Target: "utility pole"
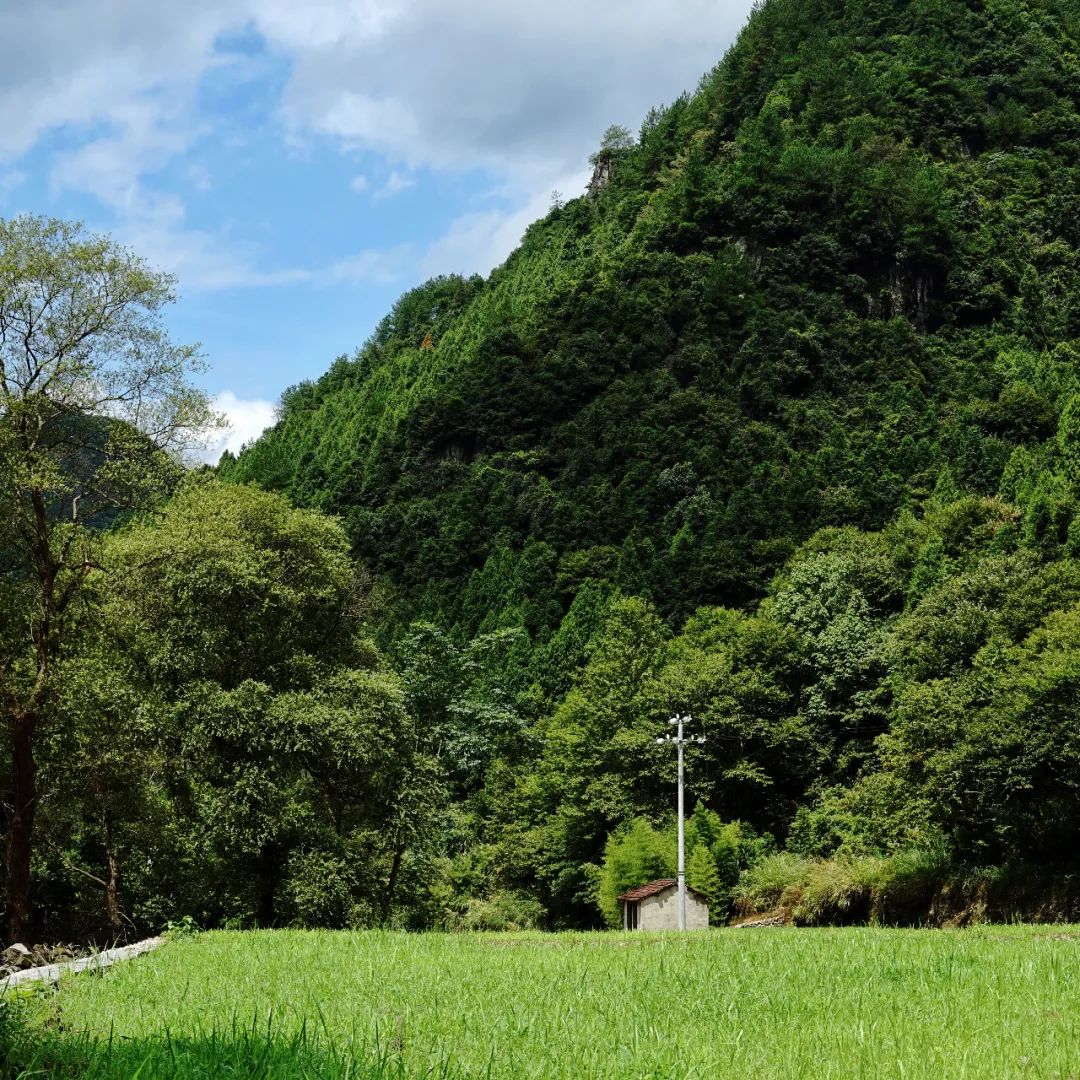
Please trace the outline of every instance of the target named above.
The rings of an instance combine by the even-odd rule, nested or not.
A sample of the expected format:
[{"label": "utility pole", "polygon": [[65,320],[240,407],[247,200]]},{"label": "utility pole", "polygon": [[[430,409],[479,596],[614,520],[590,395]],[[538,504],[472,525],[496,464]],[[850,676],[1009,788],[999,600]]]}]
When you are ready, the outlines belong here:
[{"label": "utility pole", "polygon": [[684,786],[684,748],[687,743],[704,744],[705,736],[690,737],[685,735],[684,726],[692,722],[692,716],[680,714],[669,719],[669,723],[676,728],[676,734],[670,734],[656,739],[657,744],[675,743],[677,750],[678,774],[677,813],[678,829],[677,884],[678,892],[678,928],[682,931],[686,931],[685,835]]}]

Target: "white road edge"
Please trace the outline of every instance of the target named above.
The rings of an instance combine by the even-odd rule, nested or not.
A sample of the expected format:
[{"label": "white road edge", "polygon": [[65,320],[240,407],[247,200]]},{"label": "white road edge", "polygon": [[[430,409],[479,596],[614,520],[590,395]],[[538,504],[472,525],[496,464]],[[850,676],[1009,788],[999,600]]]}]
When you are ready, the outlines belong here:
[{"label": "white road edge", "polygon": [[0,995],[9,988],[24,983],[41,982],[56,983],[65,974],[102,969],[152,950],[161,944],[163,937],[157,936],[134,944],[107,950],[85,957],[73,960],[19,971],[0,979]]}]

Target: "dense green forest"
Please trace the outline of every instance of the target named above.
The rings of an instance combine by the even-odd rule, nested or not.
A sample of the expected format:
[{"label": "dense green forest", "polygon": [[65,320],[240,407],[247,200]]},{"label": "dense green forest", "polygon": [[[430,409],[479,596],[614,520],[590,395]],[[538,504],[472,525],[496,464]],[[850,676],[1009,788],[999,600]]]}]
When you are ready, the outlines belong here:
[{"label": "dense green forest", "polygon": [[[530,226],[519,249],[488,278],[438,278],[403,296],[363,347],[283,394],[277,426],[211,474],[162,478],[152,512],[124,513],[98,533],[69,642],[57,650],[40,750],[36,899],[50,927],[153,926],[188,915],[205,925],[587,926],[613,919],[617,891],[671,870],[674,761],[654,740],[672,709],[689,711],[708,741],[690,756],[690,880],[711,898],[714,918],[783,906],[800,921],[1078,914],[1073,879],[1080,794],[1080,5],[1074,0],[764,0],[725,59],[691,93],[647,116],[637,137],[613,128],[593,159],[604,182]],[[26,590],[9,572],[10,604]]]}]

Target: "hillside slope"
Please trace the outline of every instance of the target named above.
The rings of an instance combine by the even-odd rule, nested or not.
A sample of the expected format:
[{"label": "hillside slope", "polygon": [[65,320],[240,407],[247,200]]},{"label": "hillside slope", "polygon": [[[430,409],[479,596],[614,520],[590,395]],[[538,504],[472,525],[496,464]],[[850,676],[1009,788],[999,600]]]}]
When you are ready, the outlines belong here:
[{"label": "hillside slope", "polygon": [[[1010,913],[1080,913],[1080,899],[1051,899],[1051,879],[1073,858],[1080,803],[1080,746],[1073,735],[1080,684],[1080,10],[1077,0],[765,0],[723,62],[689,95],[646,118],[637,141],[610,139],[600,154],[612,177],[600,191],[553,210],[488,280],[438,279],[406,295],[357,355],[284,395],[281,423],[220,470],[343,517],[356,551],[384,584],[381,634],[399,655],[413,620],[428,619],[463,644],[487,630],[519,629],[494,685],[512,694],[524,734],[490,755],[479,778],[461,788],[449,866],[475,897],[520,889],[541,900],[551,923],[577,925],[596,919],[595,900],[670,868],[671,760],[654,736],[672,708],[691,711],[710,741],[691,760],[699,867],[712,860],[717,910],[729,911],[735,880],[778,840],[788,849],[740,885],[746,906],[789,901],[809,920],[887,909],[882,882],[897,880],[901,918],[925,919],[947,870],[1028,865],[1008,878],[962,877],[1004,890]],[[1022,898],[1000,883],[1038,881],[1045,891]],[[839,856],[836,878],[810,860]]]},{"label": "hillside slope", "polygon": [[402,612],[460,626],[463,633],[521,621],[541,636],[554,627],[584,579],[607,579],[681,617],[703,602],[743,603],[757,595],[800,540],[824,525],[881,526],[903,507],[919,507],[945,475],[962,492],[994,494],[1016,447],[1036,445],[1055,431],[1060,394],[1073,373],[1080,232],[1076,153],[1080,140],[1077,5],[1067,0],[920,0],[771,0],[759,9],[726,59],[688,96],[646,118],[636,147],[613,151],[613,181],[595,198],[579,198],[531,226],[519,250],[487,280],[437,279],[405,295],[354,359],[337,361],[322,379],[286,392],[279,425],[221,469],[226,477],[286,491],[298,502],[343,515],[358,553],[399,587]]}]

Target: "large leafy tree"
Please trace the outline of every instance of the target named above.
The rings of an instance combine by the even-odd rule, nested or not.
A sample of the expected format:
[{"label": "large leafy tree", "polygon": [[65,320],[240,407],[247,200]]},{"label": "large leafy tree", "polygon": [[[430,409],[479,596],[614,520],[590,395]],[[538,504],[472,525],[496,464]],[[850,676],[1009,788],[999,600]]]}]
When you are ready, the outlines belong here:
[{"label": "large leafy tree", "polygon": [[207,398],[187,381],[200,362],[196,347],[173,344],[162,325],[161,312],[173,297],[173,281],[112,240],[87,233],[81,226],[31,215],[0,223],[0,586],[3,590],[3,624],[0,630],[0,703],[7,718],[10,779],[6,800],[6,915],[9,934],[22,938],[32,926],[31,869],[37,802],[37,745],[48,716],[58,663],[68,645],[74,612],[96,565],[100,528],[122,512],[146,505],[176,478],[176,459],[213,420]]},{"label": "large leafy tree", "polygon": [[[340,524],[254,487],[233,487],[195,476],[158,512],[113,533],[107,546],[100,608],[99,651],[109,656],[118,680],[137,686],[137,718],[114,717],[118,746],[133,726],[143,730],[125,758],[130,780],[105,790],[103,800],[115,818],[126,817],[130,868],[145,860],[138,824],[144,812],[129,795],[151,762],[159,799],[171,807],[189,881],[163,878],[148,887],[186,898],[202,920],[242,916],[266,926],[286,920],[342,924],[352,921],[352,907],[394,892],[403,857],[398,807],[416,775],[427,768],[402,687],[358,630],[369,599],[363,580],[357,578]],[[76,731],[103,722],[75,714]],[[413,819],[407,840],[422,827]]]}]

